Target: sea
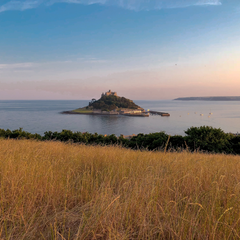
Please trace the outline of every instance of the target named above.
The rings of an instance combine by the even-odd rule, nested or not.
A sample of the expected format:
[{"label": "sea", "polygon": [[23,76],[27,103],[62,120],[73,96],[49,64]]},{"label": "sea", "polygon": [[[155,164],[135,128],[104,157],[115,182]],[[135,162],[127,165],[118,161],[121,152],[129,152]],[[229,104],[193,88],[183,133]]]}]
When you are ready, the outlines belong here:
[{"label": "sea", "polygon": [[26,131],[43,135],[47,131],[58,132],[64,129],[75,131],[103,134],[128,135],[142,133],[146,134],[163,131],[168,134],[173,135],[185,135],[185,131],[190,127],[211,126],[215,128],[220,128],[225,132],[232,133],[236,133],[240,132],[240,101],[186,101],[172,100],[146,101],[140,100],[134,102],[145,109],[169,113],[171,117],[164,117],[153,115],[149,117],[110,116],[78,115],[73,115],[61,114],[61,112],[76,109],[88,105],[88,100],[20,100],[0,100],[0,128],[13,130],[21,128]]}]

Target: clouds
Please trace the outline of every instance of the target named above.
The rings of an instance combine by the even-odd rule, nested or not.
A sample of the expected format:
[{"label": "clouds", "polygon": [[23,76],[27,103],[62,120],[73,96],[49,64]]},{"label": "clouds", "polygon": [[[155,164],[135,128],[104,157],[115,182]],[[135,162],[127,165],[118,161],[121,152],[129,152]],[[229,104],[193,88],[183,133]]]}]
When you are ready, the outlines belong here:
[{"label": "clouds", "polygon": [[41,4],[46,6],[61,2],[72,4],[82,4],[87,5],[96,4],[112,6],[116,6],[127,9],[136,11],[147,10],[157,10],[167,8],[182,8],[192,6],[206,6],[210,5],[215,6],[222,4],[221,0],[9,0],[8,2],[0,6],[0,12],[8,11],[13,10],[18,10],[23,11],[25,10],[39,7]]},{"label": "clouds", "polygon": [[43,67],[50,66],[59,65],[64,66],[62,65],[67,65],[72,64],[70,65],[77,64],[79,68],[80,65],[85,65],[87,64],[91,66],[94,64],[100,64],[109,63],[110,61],[104,59],[100,59],[92,57],[85,57],[83,58],[78,58],[75,60],[57,61],[41,62],[43,63],[31,62],[13,63],[0,63],[0,70],[16,70],[27,69],[31,69],[39,67]]},{"label": "clouds", "polygon": [[48,1],[40,0],[27,0],[23,1],[10,1],[5,4],[1,6],[0,7],[0,12],[2,12],[12,10],[19,10],[21,11],[38,7],[40,5],[43,3],[47,2]]},{"label": "clouds", "polygon": [[8,69],[12,70],[13,68],[13,70],[20,69],[26,69],[31,68],[37,65],[35,63],[27,62],[26,63],[22,63],[6,64],[0,64],[0,71],[1,69],[5,69],[9,70]]}]

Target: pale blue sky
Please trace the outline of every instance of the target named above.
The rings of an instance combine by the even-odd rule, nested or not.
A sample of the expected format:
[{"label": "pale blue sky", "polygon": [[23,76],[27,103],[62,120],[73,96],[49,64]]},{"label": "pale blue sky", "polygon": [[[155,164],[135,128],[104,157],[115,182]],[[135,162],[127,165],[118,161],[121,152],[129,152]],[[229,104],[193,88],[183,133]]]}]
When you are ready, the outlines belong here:
[{"label": "pale blue sky", "polygon": [[168,99],[185,96],[240,95],[240,0],[234,0],[65,0],[23,0],[19,1],[1,0],[0,5],[0,99],[89,99],[93,97],[100,97],[101,92],[111,89],[121,95],[134,99]]}]

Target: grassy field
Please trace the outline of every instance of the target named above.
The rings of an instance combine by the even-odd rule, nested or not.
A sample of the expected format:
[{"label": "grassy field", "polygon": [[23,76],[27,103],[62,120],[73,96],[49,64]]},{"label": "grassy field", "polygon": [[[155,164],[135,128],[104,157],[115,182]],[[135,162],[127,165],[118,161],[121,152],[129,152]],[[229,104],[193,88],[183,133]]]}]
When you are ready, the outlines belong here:
[{"label": "grassy field", "polygon": [[94,112],[90,109],[82,108],[78,108],[80,109],[72,110],[72,112],[86,114]]},{"label": "grassy field", "polygon": [[181,153],[146,152],[128,150],[117,147],[107,147],[75,145],[56,142],[42,142],[22,140],[0,140],[0,239],[129,239],[240,239],[240,156],[193,154],[185,152]]}]

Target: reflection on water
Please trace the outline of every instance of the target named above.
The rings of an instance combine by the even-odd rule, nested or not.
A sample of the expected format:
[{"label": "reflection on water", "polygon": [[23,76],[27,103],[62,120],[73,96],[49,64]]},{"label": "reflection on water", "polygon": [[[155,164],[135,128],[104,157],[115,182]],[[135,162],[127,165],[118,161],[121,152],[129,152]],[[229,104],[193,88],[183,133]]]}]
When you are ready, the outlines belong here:
[{"label": "reflection on water", "polygon": [[164,131],[172,135],[179,134],[183,135],[185,130],[192,126],[200,126],[207,125],[222,129],[226,132],[240,132],[240,102],[218,102],[196,101],[175,101],[171,100],[157,101],[134,101],[143,108],[170,113],[171,117],[150,116],[149,118],[145,117],[109,116],[77,115],[63,115],[58,113],[62,111],[75,109],[81,107],[86,106],[88,101],[81,101],[0,101],[0,128],[6,129],[8,128],[12,130],[21,127],[25,130],[34,133],[36,132],[42,134],[46,131],[60,131],[63,129],[68,129],[74,131],[89,132],[94,133],[123,135]]}]

